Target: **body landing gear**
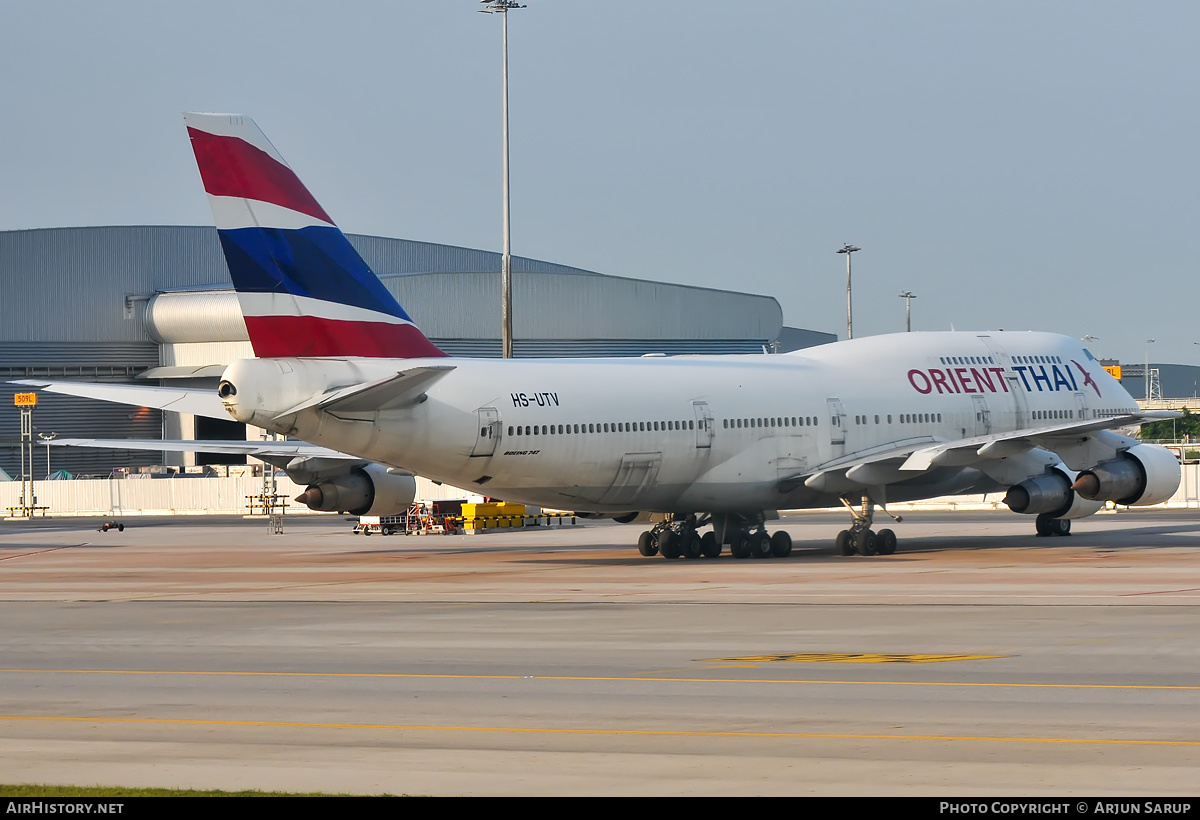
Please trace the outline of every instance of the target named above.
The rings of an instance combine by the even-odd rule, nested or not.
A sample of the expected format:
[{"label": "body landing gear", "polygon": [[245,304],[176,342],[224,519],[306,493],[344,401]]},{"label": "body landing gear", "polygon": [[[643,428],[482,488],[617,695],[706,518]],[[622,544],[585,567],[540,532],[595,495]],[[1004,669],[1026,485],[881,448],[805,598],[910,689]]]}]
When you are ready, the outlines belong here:
[{"label": "body landing gear", "polygon": [[[770,534],[765,530],[763,517],[751,518],[724,514],[720,515],[692,515],[673,517],[658,523],[650,530],[641,533],[638,542],[639,553],[646,558],[661,554],[664,558],[715,559],[721,555],[724,544],[729,544],[731,554],[736,558],[784,558],[792,553],[792,539],[786,532],[780,531]],[[714,530],[700,535],[697,530],[711,523]]]},{"label": "body landing gear", "polygon": [[1041,514],[1036,517],[1035,523],[1036,533],[1038,537],[1058,536],[1070,536],[1071,522],[1069,519],[1055,518],[1046,514]]},{"label": "body landing gear", "polygon": [[[871,529],[875,505],[868,494],[863,494],[861,510],[855,509],[843,497],[842,502],[850,512],[854,520],[850,529],[839,532],[835,540],[835,550],[843,556],[858,554],[865,556],[882,555],[893,555],[896,551],[898,542],[895,533],[890,529],[883,529],[876,533]],[[892,516],[886,513],[899,523],[902,519],[898,516]]]},{"label": "body landing gear", "polygon": [[649,557],[660,554],[667,559],[687,558],[691,560],[720,557],[721,545],[712,533],[707,533],[702,537],[697,530],[709,522],[692,515],[679,518],[673,518],[657,523],[652,529],[641,534],[638,541],[639,552],[642,556]]}]

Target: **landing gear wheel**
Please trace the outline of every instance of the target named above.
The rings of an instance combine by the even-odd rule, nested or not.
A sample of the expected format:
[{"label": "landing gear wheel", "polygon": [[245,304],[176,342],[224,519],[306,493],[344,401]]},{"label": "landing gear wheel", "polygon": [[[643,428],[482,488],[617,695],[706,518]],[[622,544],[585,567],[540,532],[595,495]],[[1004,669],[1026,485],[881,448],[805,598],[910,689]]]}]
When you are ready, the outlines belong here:
[{"label": "landing gear wheel", "polygon": [[862,556],[871,556],[876,554],[876,536],[874,532],[868,529],[858,531],[854,537],[856,549]]},{"label": "landing gear wheel", "polygon": [[1056,536],[1066,536],[1070,535],[1071,523],[1069,519],[1065,519],[1055,518],[1045,514],[1037,516],[1035,523],[1036,532],[1039,537]]},{"label": "landing gear wheel", "polygon": [[736,535],[731,545],[731,553],[735,559],[743,559],[748,558],[751,554],[751,543],[749,535]]},{"label": "landing gear wheel", "polygon": [[894,554],[897,548],[897,538],[894,532],[889,529],[882,529],[876,535],[875,546],[878,554],[887,556]]},{"label": "landing gear wheel", "polygon": [[640,554],[645,557],[652,557],[658,553],[658,547],[654,538],[649,531],[645,531],[639,536],[638,543],[638,549]]},{"label": "landing gear wheel", "polygon": [[843,530],[838,533],[835,540],[835,550],[844,556],[851,556],[855,554],[856,549],[852,535],[849,530]]},{"label": "landing gear wheel", "polygon": [[693,531],[681,536],[683,545],[683,553],[684,557],[690,560],[700,559],[702,552],[702,544],[700,536]]},{"label": "landing gear wheel", "polygon": [[772,557],[771,538],[765,531],[749,535],[751,549],[753,557],[763,559]]},{"label": "landing gear wheel", "polygon": [[658,550],[665,559],[676,559],[680,557],[680,549],[679,540],[675,533],[668,529],[659,533],[656,541]]},{"label": "landing gear wheel", "polygon": [[774,557],[780,558],[784,558],[791,554],[792,546],[792,540],[788,533],[782,531],[778,531],[771,536],[771,552]]},{"label": "landing gear wheel", "polygon": [[713,532],[707,532],[701,539],[701,551],[704,557],[712,559],[719,557],[721,553],[722,546]]}]

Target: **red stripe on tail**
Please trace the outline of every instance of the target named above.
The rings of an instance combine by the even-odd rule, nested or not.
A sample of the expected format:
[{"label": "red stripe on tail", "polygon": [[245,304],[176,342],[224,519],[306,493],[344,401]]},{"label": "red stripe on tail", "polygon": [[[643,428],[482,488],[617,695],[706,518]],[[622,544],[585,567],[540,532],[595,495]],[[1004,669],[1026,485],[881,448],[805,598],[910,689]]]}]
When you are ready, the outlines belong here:
[{"label": "red stripe on tail", "polygon": [[413,325],[378,322],[334,320],[309,316],[245,316],[245,322],[256,356],[263,358],[296,357],[428,358],[446,356]]},{"label": "red stripe on tail", "polygon": [[239,138],[215,135],[189,127],[188,132],[206,192],[211,195],[244,198],[266,202],[306,214],[333,224],[332,220],[303,185],[291,169],[277,161],[268,154]]}]

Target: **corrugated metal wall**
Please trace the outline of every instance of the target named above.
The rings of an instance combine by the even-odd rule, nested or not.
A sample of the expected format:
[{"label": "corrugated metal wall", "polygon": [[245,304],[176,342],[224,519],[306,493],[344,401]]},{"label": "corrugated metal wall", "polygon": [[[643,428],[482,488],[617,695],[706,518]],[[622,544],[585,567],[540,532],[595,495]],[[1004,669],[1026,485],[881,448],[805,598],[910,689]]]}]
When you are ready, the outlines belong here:
[{"label": "corrugated metal wall", "polygon": [[[0,467],[13,476],[19,475],[20,455],[20,413],[13,403],[13,395],[30,389],[3,382],[8,379],[51,377],[90,381],[117,382],[131,381],[135,374],[158,364],[159,347],[151,342],[69,343],[0,342]],[[158,411],[143,410],[72,397],[42,393],[34,413],[35,439],[38,433],[56,433],[61,437],[126,438],[133,437],[156,438],[162,435],[162,414]],[[140,465],[156,463],[159,457],[149,454],[77,449],[51,451],[51,467],[83,474],[106,473],[115,465]],[[39,447],[39,456],[35,461],[35,475],[42,476],[45,470],[44,447]]]},{"label": "corrugated metal wall", "polygon": [[[0,276],[5,292],[0,304],[0,341],[154,342],[143,323],[146,301],[154,292],[229,285],[229,279],[214,228],[179,226],[130,226],[124,227],[68,228],[0,232]],[[782,325],[782,312],[774,298],[600,275],[552,263],[518,257],[514,259],[515,334],[526,339],[596,339],[653,338],[773,340]],[[351,239],[428,336],[449,339],[493,338],[499,325],[499,253],[405,240],[351,235]],[[195,320],[182,341],[234,341],[240,332],[225,306],[229,296],[213,292],[199,316],[220,323],[206,328]]]},{"label": "corrugated metal wall", "polygon": [[[216,285],[229,287],[230,281],[215,229],[209,226],[110,226],[77,228],[54,228],[0,232],[0,279],[4,289],[0,307],[0,340],[27,341],[151,341],[140,322],[144,301],[132,300],[133,311],[127,310],[126,297],[148,296],[156,292]],[[392,275],[434,271],[499,270],[499,253],[400,239],[351,235],[347,236],[379,274]],[[579,269],[515,256],[514,270],[571,272]]]},{"label": "corrugated metal wall", "polygon": [[[137,408],[62,395],[41,393],[33,417],[35,443],[39,434],[56,434],[61,438],[160,438],[162,434],[162,412],[155,410]],[[114,466],[137,466],[155,464],[161,462],[161,453],[56,447],[51,449],[50,460],[52,470],[65,469],[77,475],[107,475]],[[13,403],[13,393],[23,392],[25,388],[9,384],[0,384],[0,468],[16,479],[20,473],[20,413]],[[34,476],[41,479],[46,475],[46,447],[39,443],[34,461]]]},{"label": "corrugated metal wall", "polygon": [[[538,339],[543,346],[556,340],[564,343],[557,353],[550,351],[534,355],[566,355],[575,341],[613,341],[650,339],[686,343],[673,349],[686,353],[688,341],[719,340],[733,343],[719,349],[757,348],[779,335],[783,313],[774,298],[591,274],[521,273],[514,274],[514,331],[517,341]],[[498,340],[500,327],[499,278],[495,272],[451,272],[382,277],[383,281],[426,335],[435,340]],[[235,294],[224,289],[159,294],[145,308],[146,327],[152,338],[169,344],[238,341],[248,339]],[[595,348],[615,352],[623,348],[611,344]]]}]

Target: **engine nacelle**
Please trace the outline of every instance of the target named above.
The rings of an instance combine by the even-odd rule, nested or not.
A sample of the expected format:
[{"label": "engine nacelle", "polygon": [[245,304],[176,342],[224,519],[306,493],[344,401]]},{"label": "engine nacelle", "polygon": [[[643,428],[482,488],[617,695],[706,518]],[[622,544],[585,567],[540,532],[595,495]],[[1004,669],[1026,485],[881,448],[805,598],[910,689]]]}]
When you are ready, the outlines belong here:
[{"label": "engine nacelle", "polygon": [[1084,498],[1072,489],[1071,476],[1060,466],[1051,469],[1045,474],[1031,478],[1010,488],[1003,500],[1014,513],[1048,515],[1054,518],[1069,519],[1078,519],[1094,514],[1102,508],[1103,502]]},{"label": "engine nacelle", "polygon": [[389,473],[386,467],[378,464],[369,464],[360,468],[355,468],[345,475],[329,479],[310,485],[296,500],[304,504],[314,511],[345,512],[355,515],[397,515],[407,512],[415,497],[416,491],[415,478],[411,475],[400,475]]},{"label": "engine nacelle", "polygon": [[1145,506],[1160,503],[1172,497],[1178,488],[1181,478],[1181,469],[1174,455],[1164,447],[1151,444],[1139,444],[1122,453],[1118,458],[1104,462],[1080,473],[1072,488],[1083,497],[1101,502],[1111,501],[1125,506]]}]

